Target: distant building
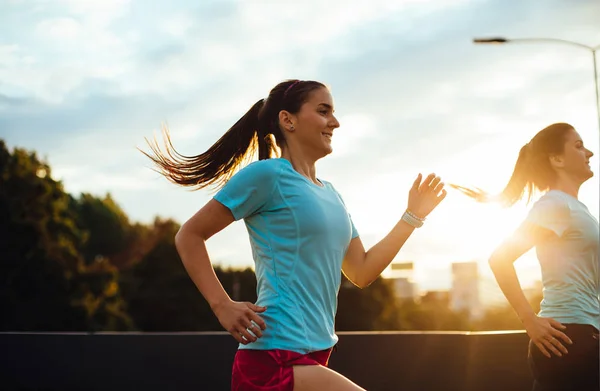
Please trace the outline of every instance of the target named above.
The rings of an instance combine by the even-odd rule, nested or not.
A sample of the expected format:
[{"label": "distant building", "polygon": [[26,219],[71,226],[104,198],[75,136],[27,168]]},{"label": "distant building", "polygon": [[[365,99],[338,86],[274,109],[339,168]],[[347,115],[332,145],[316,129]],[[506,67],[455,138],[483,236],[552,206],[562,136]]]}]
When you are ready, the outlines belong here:
[{"label": "distant building", "polygon": [[405,262],[399,263],[395,262],[390,265],[391,271],[394,272],[401,273],[406,272],[410,274],[412,274],[412,273],[414,269],[414,263],[412,262]]},{"label": "distant building", "polygon": [[467,311],[472,319],[480,318],[483,314],[483,310],[480,299],[480,282],[478,266],[477,262],[452,263],[452,284],[450,294],[450,308],[454,311]]},{"label": "distant building", "polygon": [[398,278],[392,278],[393,283],[394,291],[396,298],[403,300],[411,300],[415,301],[417,297],[417,293],[416,284],[408,278],[402,277]]},{"label": "distant building", "polygon": [[395,298],[402,300],[409,300],[416,301],[418,293],[417,285],[413,280],[413,274],[414,266],[413,262],[405,262],[401,263],[392,263],[390,267],[391,271],[391,275],[390,279],[392,282],[394,288]]}]

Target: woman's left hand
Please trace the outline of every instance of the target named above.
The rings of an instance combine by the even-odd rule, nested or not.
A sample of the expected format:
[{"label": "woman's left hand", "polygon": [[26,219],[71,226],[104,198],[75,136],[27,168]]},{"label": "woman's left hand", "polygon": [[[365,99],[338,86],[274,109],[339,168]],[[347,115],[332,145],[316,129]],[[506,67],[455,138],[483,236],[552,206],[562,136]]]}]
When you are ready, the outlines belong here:
[{"label": "woman's left hand", "polygon": [[408,203],[408,210],[419,218],[424,219],[430,214],[432,210],[436,208],[446,196],[447,192],[444,188],[444,184],[439,176],[431,173],[422,182],[422,175],[419,174],[409,192]]}]

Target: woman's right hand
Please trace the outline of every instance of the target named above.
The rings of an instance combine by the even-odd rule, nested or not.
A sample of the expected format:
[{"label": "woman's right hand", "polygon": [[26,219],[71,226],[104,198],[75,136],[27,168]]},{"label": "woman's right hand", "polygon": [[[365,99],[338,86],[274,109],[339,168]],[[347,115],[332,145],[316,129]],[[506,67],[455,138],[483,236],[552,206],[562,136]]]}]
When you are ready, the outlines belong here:
[{"label": "woman's right hand", "polygon": [[569,344],[573,344],[567,335],[560,331],[567,328],[559,322],[551,318],[544,318],[536,315],[523,322],[528,335],[532,341],[545,356],[549,358],[551,357],[550,351],[560,357],[562,356],[561,352],[567,355],[568,351],[562,342]]},{"label": "woman's right hand", "polygon": [[419,173],[409,192],[407,209],[421,219],[425,219],[444,199],[447,193],[442,182],[440,177],[430,173],[422,182],[422,174]]},{"label": "woman's right hand", "polygon": [[255,341],[262,336],[262,330],[266,330],[266,325],[264,321],[257,313],[261,313],[265,311],[267,307],[261,307],[249,302],[239,302],[228,300],[214,307],[213,310],[221,325],[240,343],[247,344]]}]

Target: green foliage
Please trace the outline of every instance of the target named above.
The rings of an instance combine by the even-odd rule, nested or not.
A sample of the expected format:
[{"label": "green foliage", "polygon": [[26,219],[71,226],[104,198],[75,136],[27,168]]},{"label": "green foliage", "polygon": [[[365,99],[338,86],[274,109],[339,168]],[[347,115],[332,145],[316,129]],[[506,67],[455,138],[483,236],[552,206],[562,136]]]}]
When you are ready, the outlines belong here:
[{"label": "green foliage", "polygon": [[[155,246],[137,263],[130,268],[122,272],[121,284],[124,295],[129,305],[129,312],[139,328],[145,331],[218,331],[223,330],[207,303],[200,294],[187,273],[174,246],[174,237],[180,226],[171,220],[162,220],[156,219],[152,230],[159,236]],[[233,299],[256,302],[256,280],[253,271],[249,269],[243,271],[231,270],[226,271],[217,267],[215,271],[225,289]]]},{"label": "green foliage", "polygon": [[84,192],[78,200],[74,200],[73,204],[79,225],[85,228],[88,232],[83,250],[83,255],[88,263],[93,262],[96,257],[111,257],[123,251],[128,246],[129,222],[127,216],[108,194],[103,198],[98,198]]},{"label": "green foliage", "polygon": [[153,230],[158,236],[155,246],[137,263],[131,267],[123,271],[120,283],[122,287],[124,296],[128,304],[129,312],[137,326],[143,331],[177,331],[188,330],[217,329],[218,324],[214,324],[212,313],[186,272],[180,260],[174,245],[174,237],[179,227],[176,223],[170,220],[163,221],[155,220]]},{"label": "green foliage", "polygon": [[369,286],[363,289],[358,288],[349,281],[342,274],[342,282],[338,297],[338,310],[336,318],[336,329],[340,331],[350,331],[361,330],[365,331],[378,330],[393,330],[398,329],[399,325],[398,312],[398,307],[394,298],[393,289],[389,281],[382,278],[378,278]]},{"label": "green foliage", "polygon": [[62,185],[51,178],[50,168],[38,159],[35,154],[18,149],[11,154],[4,142],[0,140],[0,238],[0,311],[2,315],[0,322],[0,330],[80,330],[86,328],[85,313],[71,304],[76,288],[73,283],[79,261],[77,248],[81,241],[81,234],[76,229],[68,208],[68,198],[62,189]]},{"label": "green foliage", "polygon": [[85,262],[81,254],[87,232],[80,229],[70,196],[64,191],[61,183],[52,179],[50,167],[34,154],[17,148],[11,153],[0,139],[0,243],[0,310],[3,315],[0,321],[0,330],[24,331],[33,330],[52,331],[130,329],[131,321],[124,310],[124,303],[120,298],[115,283],[119,272],[101,260],[90,264]]},{"label": "green foliage", "polygon": [[469,317],[467,313],[454,312],[448,307],[447,303],[441,302],[424,302],[416,303],[412,301],[406,301],[401,303],[398,310],[398,315],[400,318],[400,330],[420,330],[433,331],[438,330],[453,331],[470,330],[470,325]]},{"label": "green foliage", "polygon": [[[473,323],[473,330],[483,331],[494,330],[523,330],[524,326],[510,305],[507,302],[506,304],[493,306],[488,308],[484,316],[480,319]],[[529,301],[535,313],[539,312],[542,293],[540,292],[537,294],[532,296]]]}]

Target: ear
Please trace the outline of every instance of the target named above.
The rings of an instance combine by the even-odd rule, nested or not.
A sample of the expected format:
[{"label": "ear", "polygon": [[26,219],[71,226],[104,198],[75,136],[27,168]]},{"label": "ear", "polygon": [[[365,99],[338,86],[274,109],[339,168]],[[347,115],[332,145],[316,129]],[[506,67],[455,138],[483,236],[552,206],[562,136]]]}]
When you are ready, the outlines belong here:
[{"label": "ear", "polygon": [[549,155],[549,160],[552,167],[559,168],[563,168],[564,166],[564,160],[562,155],[551,155],[550,157]]},{"label": "ear", "polygon": [[279,113],[279,123],[281,127],[282,127],[284,131],[292,132],[296,129],[294,128],[296,121],[296,117],[292,114],[285,110],[281,110]]}]

